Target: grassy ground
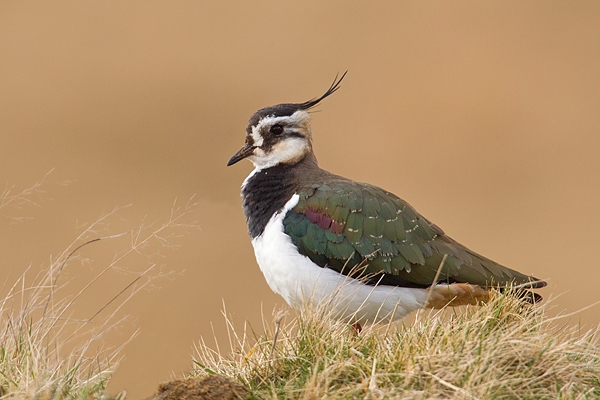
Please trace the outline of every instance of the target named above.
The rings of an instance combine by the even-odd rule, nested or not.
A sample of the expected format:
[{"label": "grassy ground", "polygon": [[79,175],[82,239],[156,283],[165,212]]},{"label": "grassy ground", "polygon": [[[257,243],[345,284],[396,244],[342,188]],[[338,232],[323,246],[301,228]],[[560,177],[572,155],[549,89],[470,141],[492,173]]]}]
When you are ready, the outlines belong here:
[{"label": "grassy ground", "polygon": [[480,307],[471,307],[441,312],[421,312],[410,325],[368,326],[358,335],[348,324],[331,320],[325,310],[307,310],[284,325],[282,315],[276,315],[274,328],[266,327],[266,335],[256,335],[246,326],[236,330],[229,319],[231,354],[225,355],[202,342],[197,348],[194,362],[196,375],[221,374],[237,379],[249,389],[253,398],[265,399],[362,398],[391,398],[414,399],[445,398],[472,399],[535,399],[548,398],[573,399],[600,398],[600,350],[598,344],[598,330],[582,332],[576,327],[566,325],[567,319],[546,317],[545,306],[525,307],[511,296],[498,295],[489,303]]},{"label": "grassy ground", "polygon": [[[7,279],[0,284],[0,398],[5,399],[109,399],[105,392],[106,384],[119,361],[121,351],[126,343],[112,348],[106,348],[102,339],[112,330],[118,329],[123,317],[122,308],[132,296],[152,281],[165,275],[160,264],[152,262],[155,250],[164,246],[173,246],[172,239],[194,225],[181,223],[181,219],[195,206],[191,202],[182,208],[173,208],[167,221],[163,223],[143,224],[130,231],[107,236],[109,221],[118,215],[118,208],[86,227],[70,246],[52,259],[49,266],[39,269],[31,267],[12,283]],[[125,236],[129,237],[124,246],[106,265],[93,265],[97,273],[91,280],[76,288],[69,287],[72,281],[64,276],[64,270],[92,262],[79,257],[86,246],[99,241],[116,239]],[[92,287],[99,285],[110,272],[116,270],[132,278],[119,289],[114,285],[108,290],[106,299],[98,299],[100,306],[89,315],[75,317],[75,310]],[[41,194],[42,180],[31,187],[15,194],[7,189],[0,196],[0,211],[3,216],[35,204],[35,198]],[[20,223],[21,218],[9,218],[13,222]]]}]

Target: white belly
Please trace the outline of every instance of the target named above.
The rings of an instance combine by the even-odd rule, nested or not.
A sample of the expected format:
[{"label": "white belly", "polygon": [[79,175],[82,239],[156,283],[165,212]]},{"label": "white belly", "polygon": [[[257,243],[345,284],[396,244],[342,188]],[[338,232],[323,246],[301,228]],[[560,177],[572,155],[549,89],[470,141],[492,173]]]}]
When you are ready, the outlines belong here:
[{"label": "white belly", "polygon": [[299,254],[290,237],[284,233],[283,220],[287,212],[298,203],[299,195],[294,195],[286,204],[281,212],[275,214],[267,224],[263,233],[252,241],[257,261],[271,289],[283,297],[290,306],[299,309],[308,305],[316,306],[327,304],[335,317],[348,319],[358,322],[380,322],[398,319],[415,310],[424,306],[428,291],[424,289],[367,285],[327,268],[322,268],[315,264],[306,256]]}]

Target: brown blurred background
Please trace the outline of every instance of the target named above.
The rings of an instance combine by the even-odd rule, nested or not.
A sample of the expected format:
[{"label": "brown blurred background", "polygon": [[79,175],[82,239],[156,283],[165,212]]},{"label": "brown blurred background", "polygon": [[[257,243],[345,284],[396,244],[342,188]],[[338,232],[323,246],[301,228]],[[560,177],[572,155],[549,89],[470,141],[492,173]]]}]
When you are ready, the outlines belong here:
[{"label": "brown blurred background", "polygon": [[[200,205],[189,219],[202,227],[176,240],[181,249],[164,253],[164,264],[177,274],[136,295],[122,310],[132,316],[115,336],[121,341],[139,327],[140,335],[123,350],[126,357],[110,384],[112,393],[126,388],[133,399],[151,395],[158,382],[190,369],[193,343],[204,337],[210,342],[213,324],[217,336],[226,341],[221,313],[223,301],[239,323],[248,320],[259,329],[261,306],[267,315],[282,300],[270,292],[255,262],[240,206],[239,185],[252,168],[248,161],[226,169],[227,159],[242,145],[246,120],[257,108],[282,102],[300,102],[324,93],[337,72],[349,71],[340,91],[320,105],[312,120],[315,148],[322,167],[351,178],[379,185],[401,196],[458,241],[508,266],[547,279],[551,286],[541,292],[546,298],[555,297],[555,312],[575,313],[568,321],[590,328],[600,322],[600,308],[575,312],[599,299],[600,158],[600,3],[595,1],[483,2],[230,2],[212,1],[74,2],[59,3],[0,2],[0,183],[22,190],[54,168],[36,199],[40,206],[6,211],[0,225],[1,277],[10,283],[28,266],[45,266],[77,236],[84,221],[92,221],[119,205],[131,204],[104,233],[116,233],[136,226],[143,220],[166,219],[175,197],[184,203],[196,192]],[[68,265],[66,276],[75,281],[102,268],[118,246],[109,241],[97,243],[82,252],[92,263]],[[109,280],[97,293],[112,294],[123,286]],[[32,217],[14,225],[11,217]]]}]

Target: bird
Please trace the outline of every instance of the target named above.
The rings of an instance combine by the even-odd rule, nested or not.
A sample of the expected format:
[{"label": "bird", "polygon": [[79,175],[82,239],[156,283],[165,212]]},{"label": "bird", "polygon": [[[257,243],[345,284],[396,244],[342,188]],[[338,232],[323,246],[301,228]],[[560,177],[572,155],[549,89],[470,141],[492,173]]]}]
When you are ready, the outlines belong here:
[{"label": "bird", "polygon": [[[395,321],[420,308],[435,308],[482,303],[489,299],[494,288],[517,287],[515,293],[527,302],[534,303],[541,300],[541,296],[531,291],[546,286],[546,282],[501,265],[467,248],[450,237],[439,227],[418,213],[409,203],[390,192],[370,184],[353,181],[320,168],[313,150],[310,112],[325,99],[338,90],[347,72],[338,78],[337,74],[328,90],[321,96],[302,103],[284,103],[259,109],[250,118],[246,127],[244,145],[228,160],[227,167],[249,158],[255,168],[243,182],[241,189],[243,211],[257,262],[270,288],[294,308],[302,310],[308,306],[327,306],[335,318],[348,320],[356,324],[387,322]],[[396,162],[387,167],[396,168]]]}]

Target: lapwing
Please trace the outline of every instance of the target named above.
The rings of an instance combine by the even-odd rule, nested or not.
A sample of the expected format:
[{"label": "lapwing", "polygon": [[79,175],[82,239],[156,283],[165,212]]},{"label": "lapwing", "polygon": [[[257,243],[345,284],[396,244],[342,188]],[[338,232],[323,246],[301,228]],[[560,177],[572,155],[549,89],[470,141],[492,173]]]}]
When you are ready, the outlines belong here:
[{"label": "lapwing", "polygon": [[[389,321],[398,319],[420,308],[477,304],[488,299],[493,288],[518,287],[517,294],[530,302],[540,301],[541,297],[529,290],[544,287],[546,282],[501,265],[469,249],[446,235],[442,229],[421,215],[408,203],[390,192],[370,184],[357,182],[321,169],[313,152],[310,111],[338,89],[345,73],[320,97],[301,103],[285,103],[260,109],[252,115],[246,127],[245,144],[227,162],[228,167],[247,157],[256,167],[243,182],[241,191],[243,208],[256,259],[271,289],[283,297],[290,306],[300,309],[308,304],[329,304],[335,317],[348,319],[356,323]],[[395,168],[397,163],[379,160],[386,168]]]}]

